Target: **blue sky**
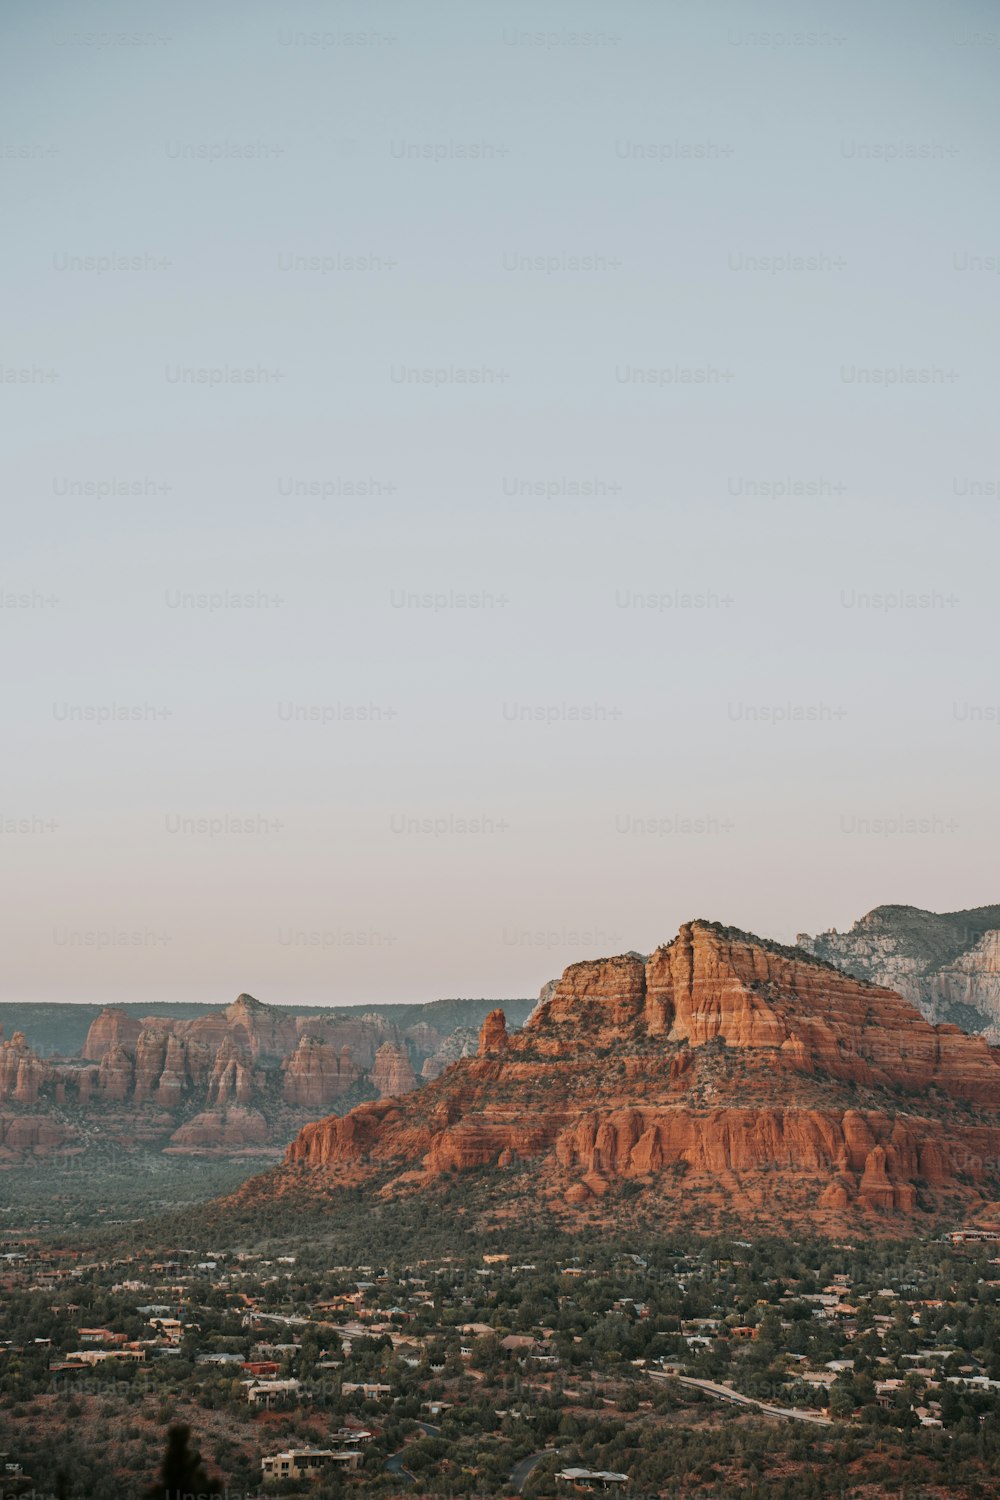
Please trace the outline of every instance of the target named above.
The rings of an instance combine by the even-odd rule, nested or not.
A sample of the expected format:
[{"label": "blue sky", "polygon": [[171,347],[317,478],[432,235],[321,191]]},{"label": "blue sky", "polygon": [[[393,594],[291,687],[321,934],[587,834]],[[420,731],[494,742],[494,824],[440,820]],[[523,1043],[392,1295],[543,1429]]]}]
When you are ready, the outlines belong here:
[{"label": "blue sky", "polygon": [[996,75],[1000,33],[986,5],[732,5],[383,5],[16,5],[9,14],[0,131],[7,264],[1,394],[5,515],[0,621],[7,775],[0,835],[7,1000],[219,1000],[246,989],[276,1003],[340,1003],[533,993],[571,960],[661,942],[698,914],[779,936],[847,923],[883,900],[951,909],[994,901],[1000,721],[996,641],[998,228]]}]

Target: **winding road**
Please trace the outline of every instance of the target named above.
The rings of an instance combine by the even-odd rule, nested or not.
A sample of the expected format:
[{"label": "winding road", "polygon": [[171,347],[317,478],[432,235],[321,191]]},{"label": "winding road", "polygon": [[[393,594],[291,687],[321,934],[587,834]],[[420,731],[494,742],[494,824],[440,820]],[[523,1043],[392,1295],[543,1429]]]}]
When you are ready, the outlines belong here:
[{"label": "winding road", "polygon": [[728,1387],[708,1380],[678,1375],[668,1375],[653,1371],[647,1371],[651,1378],[663,1382],[674,1380],[680,1384],[734,1404],[751,1408],[764,1414],[790,1420],[801,1421],[825,1427],[832,1427],[836,1425],[833,1420],[818,1413],[774,1405],[743,1394]]},{"label": "winding road", "polygon": [[510,1473],[510,1481],[519,1492],[523,1490],[525,1483],[542,1459],[556,1452],[558,1450],[551,1447],[526,1456],[517,1462]]},{"label": "winding road", "polygon": [[[415,1477],[405,1466],[406,1446],[388,1458],[384,1466],[385,1471],[393,1474],[399,1479],[406,1483],[414,1482]],[[416,1424],[426,1436],[440,1436],[440,1427],[418,1420]]]}]

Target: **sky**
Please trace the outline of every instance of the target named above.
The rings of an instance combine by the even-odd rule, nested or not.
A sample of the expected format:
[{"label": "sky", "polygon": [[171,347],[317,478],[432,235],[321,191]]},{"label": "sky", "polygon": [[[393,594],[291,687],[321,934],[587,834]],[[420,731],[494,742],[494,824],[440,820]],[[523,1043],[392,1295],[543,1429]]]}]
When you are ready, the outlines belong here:
[{"label": "sky", "polygon": [[14,3],[6,9],[0,104],[0,178],[6,259],[0,377],[4,511],[0,601],[4,774],[0,830],[5,1001],[229,1001],[242,990],[281,1005],[532,996],[571,961],[660,944],[699,915],[782,939],[849,923],[884,901],[949,910],[995,902],[1000,685],[997,670],[999,236],[996,12],[984,4],[507,4]]}]

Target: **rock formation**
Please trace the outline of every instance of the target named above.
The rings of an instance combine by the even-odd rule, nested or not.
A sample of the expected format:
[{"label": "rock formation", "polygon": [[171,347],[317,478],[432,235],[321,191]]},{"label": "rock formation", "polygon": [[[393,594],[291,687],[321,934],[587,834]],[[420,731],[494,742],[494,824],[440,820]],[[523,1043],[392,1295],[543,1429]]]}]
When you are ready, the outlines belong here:
[{"label": "rock formation", "polygon": [[8,1100],[20,1105],[33,1106],[37,1101],[46,1070],[45,1065],[34,1053],[28,1045],[23,1033],[16,1031],[9,1041],[0,1042],[0,1102]]},{"label": "rock formation", "polygon": [[100,1063],[98,1077],[98,1090],[103,1101],[110,1102],[122,1102],[131,1097],[134,1091],[135,1079],[135,1068],[134,1059],[122,1045],[114,1044],[104,1054]]},{"label": "rock formation", "polygon": [[300,1036],[296,1049],[284,1064],[283,1097],[290,1104],[314,1111],[329,1108],[334,1102],[350,1092],[362,1077],[362,1070],[354,1063],[351,1046],[328,1042],[309,1034]]},{"label": "rock formation", "polygon": [[170,1154],[192,1154],[210,1152],[236,1153],[267,1144],[269,1137],[268,1123],[261,1113],[240,1107],[202,1112],[173,1132],[166,1150]]},{"label": "rock formation", "polygon": [[381,1098],[394,1097],[408,1093],[419,1085],[406,1049],[398,1044],[388,1042],[381,1045],[376,1054],[371,1074],[371,1084]]},{"label": "rock formation", "polygon": [[478,1045],[478,1034],[470,1028],[461,1027],[441,1041],[432,1054],[424,1060],[421,1070],[421,1076],[425,1081],[437,1078],[452,1063],[463,1057],[475,1055]]},{"label": "rock formation", "polygon": [[[439,1071],[453,1057],[476,1051],[475,1032],[455,1021],[464,1015],[480,1019],[488,1005],[482,1001],[434,1002],[418,1010],[421,1018],[408,1025],[405,1006],[393,1006],[390,1013],[342,1011],[301,1016],[241,994],[231,1006],[191,1017],[130,1015],[121,1007],[106,1007],[91,1023],[80,1057],[39,1057],[18,1027],[9,1041],[0,1041],[0,1163],[45,1156],[57,1147],[69,1153],[83,1149],[80,1142],[101,1138],[115,1151],[136,1147],[237,1155],[263,1147],[282,1150],[306,1121],[372,1097],[403,1095],[418,1087],[420,1070],[437,1059]],[[528,1013],[529,1002],[514,1002],[519,1020]],[[30,1116],[31,1124],[17,1126],[16,1118]]]},{"label": "rock formation", "polygon": [[1000,1050],[949,1025],[932,1026],[899,994],[861,982],[806,954],[705,922],[693,922],[647,959],[635,954],[572,965],[519,1031],[508,1036],[501,1011],[483,1022],[479,1050],[409,1097],[380,1100],[304,1127],[279,1172],[246,1185],[243,1198],[369,1182],[382,1193],[432,1185],[443,1172],[531,1164],[503,1187],[526,1200],[598,1212],[601,1199],[633,1181],[647,1209],[695,1216],[704,1227],[734,1214],[774,1227],[796,1217],[819,1226],[937,1212],[946,1204],[973,1211],[1000,1197]]},{"label": "rock formation", "polygon": [[481,1028],[478,1043],[478,1055],[483,1056],[500,1052],[506,1047],[509,1040],[507,1030],[505,1014],[502,1009],[496,1009],[485,1019]]},{"label": "rock formation", "polygon": [[109,1050],[117,1046],[134,1049],[142,1029],[142,1024],[138,1018],[132,1016],[120,1007],[107,1007],[92,1024],[88,1032],[82,1055],[87,1060],[100,1062]]},{"label": "rock formation", "polygon": [[1000,1040],[1000,905],[940,914],[913,907],[888,905],[875,908],[844,934],[832,929],[815,937],[801,933],[795,940],[800,948],[872,983],[893,988],[918,1007],[928,1020],[960,1025],[964,1030],[988,1033],[991,1040]]}]

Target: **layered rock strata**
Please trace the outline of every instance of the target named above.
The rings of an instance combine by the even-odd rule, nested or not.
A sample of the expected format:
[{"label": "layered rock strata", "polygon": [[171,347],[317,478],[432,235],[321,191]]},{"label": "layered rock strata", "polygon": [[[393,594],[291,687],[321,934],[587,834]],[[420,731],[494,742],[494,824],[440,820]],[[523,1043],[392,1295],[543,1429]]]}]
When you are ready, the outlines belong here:
[{"label": "layered rock strata", "polygon": [[1000,1050],[949,1025],[930,1025],[907,1000],[792,950],[699,920],[647,958],[633,953],[574,965],[554,984],[522,1030],[508,1035],[501,1010],[486,1017],[476,1058],[460,1059],[436,1080],[403,1099],[383,1099],[307,1126],[289,1149],[281,1172],[248,1185],[246,1196],[370,1182],[384,1193],[429,1186],[445,1172],[520,1167],[516,1191],[543,1202],[592,1207],[630,1181],[649,1204],[703,1207],[706,1225],[735,1211],[769,1223],[792,1211],[819,1223],[862,1217],[935,1213],[946,1204],[981,1207],[1000,1195]]}]

